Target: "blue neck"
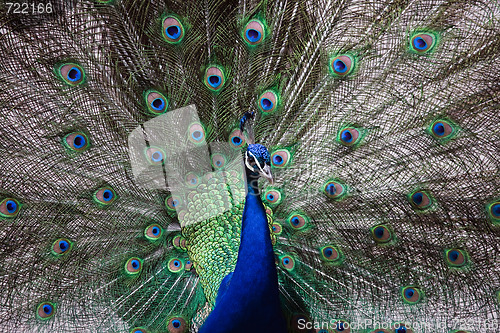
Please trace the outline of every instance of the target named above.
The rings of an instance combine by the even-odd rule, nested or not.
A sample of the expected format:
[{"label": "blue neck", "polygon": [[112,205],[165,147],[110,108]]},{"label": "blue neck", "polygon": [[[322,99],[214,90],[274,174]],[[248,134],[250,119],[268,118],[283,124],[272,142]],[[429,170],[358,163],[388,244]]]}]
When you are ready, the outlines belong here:
[{"label": "blue neck", "polygon": [[275,258],[270,236],[270,232],[265,209],[261,200],[256,180],[252,175],[247,175],[248,191],[243,212],[241,240],[236,267],[232,275],[225,278],[221,285],[215,307],[201,328],[200,333],[233,332],[286,332],[286,325],[281,311]]}]

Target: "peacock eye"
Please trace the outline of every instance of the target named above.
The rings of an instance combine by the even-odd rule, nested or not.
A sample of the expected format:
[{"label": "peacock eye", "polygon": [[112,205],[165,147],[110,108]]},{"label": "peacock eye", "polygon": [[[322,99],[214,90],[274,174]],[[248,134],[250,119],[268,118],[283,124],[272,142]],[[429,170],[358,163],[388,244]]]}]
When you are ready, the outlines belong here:
[{"label": "peacock eye", "polygon": [[402,323],[397,323],[396,325],[395,323],[395,328],[394,332],[397,333],[412,333],[412,330],[408,328],[406,324]]},{"label": "peacock eye", "polygon": [[290,256],[289,255],[285,255],[280,258],[281,266],[286,269],[289,270],[293,270],[295,265],[294,259]]},{"label": "peacock eye", "polygon": [[85,150],[88,146],[88,139],[86,135],[84,133],[80,132],[72,132],[74,133],[67,134],[63,139],[63,144],[68,148],[71,150],[76,151],[81,151]]},{"label": "peacock eye", "polygon": [[338,249],[335,246],[331,245],[327,245],[320,249],[321,258],[326,261],[336,261],[340,259],[340,253]]},{"label": "peacock eye", "polygon": [[245,143],[245,139],[243,134],[241,130],[239,129],[234,129],[229,136],[229,142],[233,148],[241,148]]},{"label": "peacock eye", "polygon": [[349,127],[341,130],[339,134],[338,141],[342,144],[346,146],[353,146],[360,142],[360,131],[355,128]]},{"label": "peacock eye", "polygon": [[433,49],[436,43],[436,37],[432,34],[424,33],[421,33],[414,35],[411,39],[410,47],[411,51],[412,51],[419,54],[423,54],[427,53]]},{"label": "peacock eye", "polygon": [[225,79],[224,73],[222,69],[217,66],[212,66],[206,69],[204,80],[205,85],[211,90],[215,92],[220,90],[223,87]]},{"label": "peacock eye", "polygon": [[176,258],[174,258],[170,260],[168,264],[168,269],[172,272],[178,272],[184,269],[184,265],[182,261]]},{"label": "peacock eye", "polygon": [[343,185],[337,181],[332,180],[332,181],[327,182],[324,186],[324,192],[327,196],[328,197],[334,199],[339,199],[343,197],[346,193],[346,189],[344,185]]},{"label": "peacock eye", "polygon": [[72,247],[72,242],[65,238],[60,238],[55,241],[52,246],[52,253],[57,256],[60,256],[69,253]]},{"label": "peacock eye", "polygon": [[334,57],[330,62],[330,70],[334,76],[336,76],[341,77],[346,76],[352,72],[354,68],[354,58],[348,55],[341,55]]},{"label": "peacock eye", "polygon": [[146,228],[144,232],[145,237],[149,240],[154,241],[160,238],[161,237],[163,232],[161,227],[157,224],[152,224]]},{"label": "peacock eye", "polygon": [[306,225],[307,220],[307,216],[306,216],[302,214],[292,214],[289,218],[288,220],[290,225],[293,229],[298,230],[303,229]]},{"label": "peacock eye", "polygon": [[181,205],[182,203],[179,197],[170,195],[166,198],[165,203],[166,207],[171,211],[175,211],[181,208]]},{"label": "peacock eye", "polygon": [[39,319],[45,320],[51,318],[55,313],[55,305],[52,303],[48,302],[44,302],[40,304],[39,304],[37,308],[37,315]]},{"label": "peacock eye", "polygon": [[430,131],[434,138],[438,139],[439,140],[446,140],[452,138],[455,134],[455,126],[450,122],[446,120],[438,120],[434,122],[433,122],[431,126],[430,127]]},{"label": "peacock eye", "polygon": [[385,243],[389,242],[392,238],[392,234],[388,227],[384,225],[379,225],[372,228],[371,231],[373,239],[378,243]]},{"label": "peacock eye", "polygon": [[184,36],[184,28],[180,21],[176,18],[172,16],[167,16],[163,21],[163,36],[165,40],[169,43],[174,44],[181,42]]},{"label": "peacock eye", "polygon": [[487,205],[487,212],[491,220],[495,223],[496,223],[500,222],[500,202],[496,201]]},{"label": "peacock eye", "polygon": [[188,331],[188,327],[186,322],[184,318],[180,317],[173,317],[168,320],[167,328],[169,333],[184,333]]},{"label": "peacock eye", "polygon": [[165,112],[168,106],[168,101],[166,97],[161,93],[159,91],[153,90],[149,90],[145,92],[145,99],[148,110],[155,115],[157,115],[161,114]]},{"label": "peacock eye", "polygon": [[272,232],[277,235],[281,234],[282,230],[282,229],[281,225],[277,223],[273,223],[272,226]]},{"label": "peacock eye", "polygon": [[416,191],[412,193],[409,195],[410,202],[416,209],[423,210],[430,207],[433,203],[431,197],[427,192],[423,191]]},{"label": "peacock eye", "polygon": [[445,252],[446,254],[446,260],[449,266],[456,267],[460,267],[465,265],[466,263],[466,252],[463,251],[459,249],[455,248],[456,249],[450,249]]},{"label": "peacock eye", "polygon": [[265,36],[265,31],[264,26],[260,20],[254,19],[250,21],[249,21],[246,26],[244,30],[244,39],[249,45],[254,46],[259,44],[264,40]]},{"label": "peacock eye", "polygon": [[272,166],[280,168],[286,167],[289,163],[291,158],[290,153],[288,150],[284,149],[279,149],[272,153],[271,158],[271,162]]},{"label": "peacock eye", "polygon": [[415,304],[419,302],[422,298],[423,293],[419,289],[414,287],[409,286],[407,287],[402,288],[402,294],[404,301],[410,304]]},{"label": "peacock eye", "polygon": [[185,180],[187,185],[192,188],[197,186],[199,182],[199,178],[195,173],[191,172],[186,175]]},{"label": "peacock eye", "polygon": [[268,190],[264,193],[264,199],[267,203],[272,204],[276,204],[280,203],[281,199],[281,194],[279,191],[272,189]]},{"label": "peacock eye", "polygon": [[226,158],[224,155],[216,153],[218,154],[212,154],[212,166],[216,169],[221,169],[225,166],[226,162]]},{"label": "peacock eye", "polygon": [[199,123],[194,123],[189,126],[189,138],[193,143],[197,144],[201,144],[205,142],[205,130],[203,126]]},{"label": "peacock eye", "polygon": [[103,187],[95,192],[93,197],[96,202],[103,205],[108,205],[112,203],[116,199],[116,195],[114,191],[111,187]]},{"label": "peacock eye", "polygon": [[128,259],[126,263],[125,264],[125,270],[128,275],[135,275],[139,274],[142,269],[142,261],[140,258],[134,257],[129,259]]},{"label": "peacock eye", "polygon": [[17,216],[19,212],[21,206],[19,202],[15,199],[11,198],[5,198],[7,199],[3,199],[0,203],[0,216],[10,218]]},{"label": "peacock eye", "polygon": [[270,113],[276,110],[277,105],[279,100],[278,97],[277,93],[271,90],[268,90],[261,94],[258,100],[258,107],[262,113]]},{"label": "peacock eye", "polygon": [[146,155],[149,162],[154,165],[160,165],[164,162],[165,158],[165,154],[163,150],[159,148],[155,147],[151,147],[146,150]]},{"label": "peacock eye", "polygon": [[59,66],[56,70],[60,77],[68,84],[72,86],[76,86],[80,84],[84,81],[85,75],[83,69],[78,65],[74,63],[67,63]]}]

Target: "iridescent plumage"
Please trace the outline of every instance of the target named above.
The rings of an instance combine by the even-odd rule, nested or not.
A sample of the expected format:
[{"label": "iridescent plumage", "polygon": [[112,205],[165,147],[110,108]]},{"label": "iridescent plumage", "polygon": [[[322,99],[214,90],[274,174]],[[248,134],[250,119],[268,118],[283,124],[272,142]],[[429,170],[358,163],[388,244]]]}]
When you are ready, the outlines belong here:
[{"label": "iridescent plumage", "polygon": [[[498,142],[500,83],[500,10],[493,1],[417,1],[279,0],[275,1],[69,0],[44,4],[44,12],[23,14],[7,3],[0,4],[0,238],[0,321],[7,332],[196,332],[200,330],[260,330],[326,332],[496,332],[500,299],[499,249],[500,206]],[[327,322],[329,327],[300,326]]]}]

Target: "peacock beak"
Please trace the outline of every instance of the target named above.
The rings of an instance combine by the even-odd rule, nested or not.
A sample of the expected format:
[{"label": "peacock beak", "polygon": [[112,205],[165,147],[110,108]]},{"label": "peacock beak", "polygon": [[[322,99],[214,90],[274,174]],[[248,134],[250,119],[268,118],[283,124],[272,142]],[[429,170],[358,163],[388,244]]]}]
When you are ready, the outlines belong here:
[{"label": "peacock beak", "polygon": [[263,170],[259,172],[261,176],[267,179],[271,184],[272,186],[274,183],[273,177],[272,175],[270,166],[266,164],[262,169]]}]

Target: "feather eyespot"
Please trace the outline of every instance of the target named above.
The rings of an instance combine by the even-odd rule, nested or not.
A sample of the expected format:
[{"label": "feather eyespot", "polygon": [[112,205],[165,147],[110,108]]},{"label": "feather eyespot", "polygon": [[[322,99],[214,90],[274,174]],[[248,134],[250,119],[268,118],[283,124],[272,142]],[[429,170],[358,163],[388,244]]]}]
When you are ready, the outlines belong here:
[{"label": "feather eyespot", "polygon": [[191,172],[190,172],[185,176],[185,180],[188,187],[192,188],[196,187],[199,183],[199,178],[195,173]]},{"label": "feather eyespot", "polygon": [[346,187],[340,183],[336,181],[332,180],[333,181],[328,181],[324,186],[324,193],[330,198],[335,199],[339,199],[345,196],[346,192]]},{"label": "feather eyespot", "polygon": [[184,264],[180,259],[174,258],[170,260],[168,264],[168,268],[171,272],[175,273],[180,271],[184,269]]},{"label": "feather eyespot", "polygon": [[465,265],[467,260],[467,255],[465,254],[467,253],[462,250],[456,248],[450,249],[449,249],[445,251],[445,255],[446,261],[449,266],[456,267],[461,267]]},{"label": "feather eyespot", "polygon": [[203,144],[205,141],[205,135],[206,135],[204,127],[199,123],[194,123],[189,126],[189,138],[193,143],[198,144]]},{"label": "feather eyespot", "polygon": [[456,130],[455,129],[455,125],[449,121],[445,120],[437,120],[432,123],[429,129],[429,131],[432,135],[435,138],[439,140],[444,141],[451,139],[455,134]]},{"label": "feather eyespot", "polygon": [[277,93],[271,90],[267,90],[261,94],[258,100],[258,106],[259,110],[265,114],[266,114],[270,113],[276,110],[277,107],[279,102],[279,98]]},{"label": "feather eyespot", "polygon": [[63,139],[63,144],[68,148],[71,150],[81,152],[79,151],[84,151],[88,146],[89,145],[89,141],[87,137],[84,133],[80,132],[72,132],[74,133],[67,134]]},{"label": "feather eyespot", "polygon": [[185,264],[185,270],[187,271],[191,271],[193,264],[190,260],[187,260]]},{"label": "feather eyespot", "polygon": [[220,90],[223,86],[225,82],[225,78],[223,70],[219,67],[217,66],[212,66],[208,68],[207,69],[205,73],[204,80],[205,85],[211,90],[216,92]]},{"label": "feather eyespot", "polygon": [[39,319],[45,320],[50,318],[55,314],[56,310],[55,306],[53,303],[49,302],[44,302],[40,304],[39,304],[37,308],[37,315]]},{"label": "feather eyespot", "polygon": [[408,286],[401,289],[403,299],[406,303],[411,304],[415,304],[421,301],[423,294],[423,293],[420,289],[410,286]]},{"label": "feather eyespot", "polygon": [[180,317],[173,317],[168,320],[167,328],[169,333],[183,333],[187,332],[188,328],[188,326],[184,318]]},{"label": "feather eyespot", "polygon": [[413,332],[406,324],[402,323],[397,323],[393,326],[395,327],[394,332],[397,333],[413,333]]},{"label": "feather eyespot", "polygon": [[139,327],[135,327],[137,328],[133,328],[130,332],[131,333],[149,333],[146,329]]},{"label": "feather eyespot", "polygon": [[165,206],[166,206],[168,210],[173,211],[180,209],[182,203],[179,197],[175,196],[168,196],[165,200]]},{"label": "feather eyespot", "polygon": [[330,62],[330,70],[334,76],[342,77],[352,73],[355,63],[354,58],[348,55],[341,55],[334,57]]},{"label": "feather eyespot", "polygon": [[254,19],[250,21],[249,21],[245,27],[243,35],[244,40],[251,46],[255,46],[259,44],[264,40],[265,36],[265,31],[264,26],[260,20]]},{"label": "feather eyespot", "polygon": [[159,91],[153,90],[147,90],[144,95],[147,107],[149,111],[150,112],[156,115],[163,114],[167,109],[168,105],[168,101],[166,97],[161,93]]},{"label": "feather eyespot", "polygon": [[61,256],[66,254],[69,253],[72,247],[72,242],[65,238],[60,238],[55,241],[52,245],[52,253],[57,256]]},{"label": "feather eyespot", "polygon": [[160,225],[156,224],[151,224],[145,229],[144,234],[147,239],[153,241],[157,240],[162,236],[163,232],[163,230]]},{"label": "feather eyespot", "polygon": [[136,275],[140,273],[142,269],[143,265],[143,261],[139,258],[135,257],[131,257],[133,258],[128,259],[126,263],[125,264],[125,272],[129,275]]},{"label": "feather eyespot", "polygon": [[213,165],[214,169],[223,169],[226,163],[226,158],[224,155],[217,153],[215,155],[214,153],[211,157],[212,167]]},{"label": "feather eyespot", "polygon": [[240,129],[236,129],[230,134],[229,138],[229,142],[233,148],[241,148],[245,143],[245,138],[241,130]]},{"label": "feather eyespot", "polygon": [[294,269],[295,265],[294,259],[290,256],[288,255],[284,255],[280,257],[280,263],[283,268],[290,271]]},{"label": "feather eyespot", "polygon": [[338,320],[333,324],[333,328],[334,332],[350,333],[351,329],[350,328],[350,324],[347,322],[343,320]]},{"label": "feather eyespot", "polygon": [[113,202],[114,202],[116,198],[116,194],[114,190],[110,187],[103,187],[95,192],[93,197],[96,202],[103,205],[109,205]]},{"label": "feather eyespot", "polygon": [[282,231],[282,228],[280,224],[278,223],[273,223],[272,226],[272,230],[273,234],[278,235],[280,235]]},{"label": "feather eyespot", "polygon": [[411,204],[417,209],[422,210],[424,210],[430,207],[433,203],[431,196],[425,191],[415,191],[409,195],[409,199]]},{"label": "feather eyespot", "polygon": [[168,16],[164,18],[162,26],[163,27],[162,31],[164,39],[169,43],[174,44],[180,43],[184,36],[184,28],[181,22],[176,18],[172,16]]},{"label": "feather eyespot", "polygon": [[0,203],[0,216],[8,218],[12,218],[18,215],[19,211],[20,211],[21,205],[16,199],[10,198],[5,198],[7,199],[3,199]]},{"label": "feather eyespot", "polygon": [[379,225],[372,228],[371,229],[371,233],[373,238],[375,242],[380,243],[386,243],[392,240],[392,233],[387,226],[383,225]]},{"label": "feather eyespot", "polygon": [[151,147],[146,149],[146,155],[149,162],[153,165],[160,165],[164,162],[165,158],[165,154],[163,150],[159,148],[155,147]]},{"label": "feather eyespot", "polygon": [[341,259],[341,255],[340,251],[334,246],[332,245],[328,245],[323,247],[320,249],[321,258],[326,261],[337,261]]},{"label": "feather eyespot", "polygon": [[500,223],[500,202],[496,201],[487,205],[487,213],[492,221],[496,224]]},{"label": "feather eyespot", "polygon": [[307,216],[300,214],[292,214],[288,219],[288,221],[291,227],[296,230],[300,230],[304,228],[306,225],[307,220]]},{"label": "feather eyespot", "polygon": [[271,190],[267,190],[264,194],[264,198],[263,198],[267,203],[272,204],[279,204],[281,201],[281,193],[278,191],[274,189],[269,189]]},{"label": "feather eyespot", "polygon": [[411,41],[410,46],[412,51],[419,54],[423,54],[427,53],[433,49],[436,43],[436,37],[432,34],[424,33],[420,33],[415,35],[411,38]]},{"label": "feather eyespot", "polygon": [[338,141],[345,146],[353,146],[357,144],[358,144],[361,139],[361,134],[359,130],[355,128],[350,127],[342,129],[339,133],[338,140]]},{"label": "feather eyespot", "polygon": [[281,168],[286,167],[289,163],[291,159],[291,155],[289,151],[286,149],[279,149],[272,153],[271,158],[271,162],[272,166],[279,168]]},{"label": "feather eyespot", "polygon": [[84,81],[85,77],[85,73],[81,66],[74,63],[65,63],[57,67],[57,72],[62,79],[68,84],[72,86],[76,86],[80,84]]}]

